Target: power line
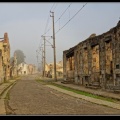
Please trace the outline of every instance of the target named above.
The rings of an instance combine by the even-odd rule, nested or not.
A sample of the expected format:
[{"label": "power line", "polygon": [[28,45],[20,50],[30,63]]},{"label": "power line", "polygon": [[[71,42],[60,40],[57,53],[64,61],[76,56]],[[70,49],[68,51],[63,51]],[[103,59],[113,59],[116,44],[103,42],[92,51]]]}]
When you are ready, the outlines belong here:
[{"label": "power line", "polygon": [[42,43],[40,47],[39,45],[39,50],[40,52],[43,45]]},{"label": "power line", "polygon": [[83,6],[84,8],[87,3],[86,4],[82,6],[82,8],[80,8],[69,20],[61,27],[62,28],[58,30],[55,34],[56,34],[62,29],[74,18],[74,17],[83,9]]},{"label": "power line", "polygon": [[44,35],[50,31],[52,27],[52,26],[43,34]]},{"label": "power line", "polygon": [[68,8],[69,14],[69,20],[70,18],[70,7]]},{"label": "power line", "polygon": [[[48,16],[47,21],[44,33],[45,34],[48,26],[49,20],[50,18],[48,13]],[[54,2],[50,10],[50,12],[55,4]]]},{"label": "power line", "polygon": [[85,8],[85,6],[87,3],[84,5],[83,6],[80,10],[78,10],[78,11],[70,20],[74,18],[83,8],[84,6]]},{"label": "power line", "polygon": [[38,65],[38,58],[37,49],[36,52],[37,63]]},{"label": "power line", "polygon": [[64,11],[59,18],[55,23],[56,24],[60,18],[64,15],[67,10],[71,5],[73,3],[69,4],[69,5]]},{"label": "power line", "polygon": [[52,39],[51,38],[47,40],[46,41],[52,46],[53,46],[48,40]]},{"label": "power line", "polygon": [[[39,41],[39,45],[37,50],[36,51],[37,62],[38,62],[38,58],[40,53],[39,51],[40,43]],[[40,39],[40,41],[41,41],[41,40]]]},{"label": "power line", "polygon": [[48,26],[49,20],[50,18],[48,14],[47,24],[46,22],[45,32],[43,33],[45,33]]},{"label": "power line", "polygon": [[40,48],[40,44],[42,40],[41,38],[39,42],[39,46]]},{"label": "power line", "polygon": [[36,49],[37,54],[38,56],[38,54],[42,56],[43,55],[39,52],[42,50],[38,51]]},{"label": "power line", "polygon": [[[61,15],[58,19],[59,20],[56,20],[55,24],[58,22],[65,13],[69,7],[70,7],[72,3],[71,2]],[[44,35],[50,31],[52,27],[52,26],[43,34]],[[54,7],[54,9],[55,9],[55,8]],[[51,11],[51,10],[50,9],[50,11]]]},{"label": "power line", "polygon": [[54,2],[50,10],[50,12],[55,4]]},{"label": "power line", "polygon": [[[74,18],[83,8],[83,6],[84,8],[87,3],[80,8],[70,19],[70,10],[69,13],[69,19],[60,29],[60,20],[61,18],[70,7],[72,3],[69,4],[69,5],[63,12],[60,16],[59,19],[55,22],[56,24],[59,20],[59,30],[54,34],[56,34],[61,30]],[[46,32],[45,31],[44,35],[49,31],[51,30],[52,26],[46,31],[48,25],[49,19],[48,17],[45,30]],[[46,41],[53,47],[54,47],[47,39]],[[55,2],[51,8],[52,9],[55,4]],[[43,44],[42,43],[41,41],[41,48]],[[55,5],[54,10],[56,7]]]},{"label": "power line", "polygon": [[[52,11],[54,11],[57,5],[57,2],[56,5]],[[50,9],[50,11],[51,11],[51,10]]]}]

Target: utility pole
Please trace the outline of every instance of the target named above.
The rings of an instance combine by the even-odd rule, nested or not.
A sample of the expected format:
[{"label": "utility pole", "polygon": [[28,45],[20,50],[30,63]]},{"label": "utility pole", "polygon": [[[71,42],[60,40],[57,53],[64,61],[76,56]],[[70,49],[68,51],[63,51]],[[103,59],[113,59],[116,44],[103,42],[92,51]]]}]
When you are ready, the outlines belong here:
[{"label": "utility pole", "polygon": [[44,78],[44,74],[43,63],[43,48],[41,46],[42,58],[42,75]]},{"label": "utility pole", "polygon": [[54,58],[54,80],[57,81],[56,70],[56,52],[55,39],[55,34],[54,21],[54,12],[49,11],[51,12],[49,13],[52,13],[52,17],[50,14],[50,18],[51,16],[53,20],[53,46]]},{"label": "utility pole", "polygon": [[44,65],[43,69],[44,73],[43,71],[43,75],[45,78],[45,69],[46,57],[46,50],[45,46],[46,46],[45,36],[40,36],[43,37],[44,43],[44,58],[43,56],[44,60],[44,64],[43,67]]},{"label": "utility pole", "polygon": [[38,51],[36,49],[36,53],[37,63],[38,65],[37,66],[39,69],[38,57]]},{"label": "utility pole", "polygon": [[45,70],[46,58],[46,38],[44,37],[52,37],[50,36],[42,36],[44,35],[40,36],[43,37],[44,43],[44,49],[43,53],[44,51],[44,56],[42,55],[44,59],[43,62],[44,60],[43,65],[43,75],[45,78]]},{"label": "utility pole", "polygon": [[45,76],[45,68],[46,58],[46,54],[45,45],[46,41],[45,40],[45,36],[43,36],[44,38],[44,78]]},{"label": "utility pole", "polygon": [[43,65],[43,47],[40,47],[40,52],[41,50],[42,54],[40,54],[42,58],[41,65],[41,67],[42,77],[44,77],[44,73],[43,70],[44,72]]}]

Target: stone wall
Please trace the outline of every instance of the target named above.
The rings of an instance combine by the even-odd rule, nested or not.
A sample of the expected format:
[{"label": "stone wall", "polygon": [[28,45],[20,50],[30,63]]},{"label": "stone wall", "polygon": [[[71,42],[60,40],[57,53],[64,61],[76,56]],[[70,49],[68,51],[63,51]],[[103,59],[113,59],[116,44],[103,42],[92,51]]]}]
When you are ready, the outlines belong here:
[{"label": "stone wall", "polygon": [[3,83],[4,79],[3,78],[3,72],[2,59],[2,50],[0,50],[0,84]]},{"label": "stone wall", "polygon": [[8,35],[7,33],[4,33],[4,36],[2,41],[0,41],[0,52],[1,50],[0,57],[0,69],[1,73],[0,74],[0,78],[2,81],[10,79],[10,47]]},{"label": "stone wall", "polygon": [[[70,50],[63,51],[63,65],[64,75],[64,79],[68,80],[73,79],[73,81],[77,84],[86,85],[86,83],[89,84],[91,84],[95,82],[98,82],[102,88],[104,88],[108,87],[106,86],[111,84],[115,86],[116,85],[120,85],[120,26],[119,22],[116,27],[113,28],[106,32],[101,35],[97,36],[93,35],[95,36],[90,37],[83,41],[78,44],[72,48],[68,49]],[[69,73],[70,73],[70,71],[74,72],[74,79],[72,76],[71,78],[66,74]],[[75,66],[74,67],[73,69],[70,68],[71,64]],[[71,58],[74,59],[73,63],[71,63]]]}]

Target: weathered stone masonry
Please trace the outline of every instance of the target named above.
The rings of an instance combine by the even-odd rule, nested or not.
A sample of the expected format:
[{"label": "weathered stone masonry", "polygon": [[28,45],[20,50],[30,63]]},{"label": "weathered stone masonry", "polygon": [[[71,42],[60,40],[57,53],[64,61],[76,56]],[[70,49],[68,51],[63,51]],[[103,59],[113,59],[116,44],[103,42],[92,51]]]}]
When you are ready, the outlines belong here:
[{"label": "weathered stone masonry", "polygon": [[0,41],[0,83],[1,83],[8,80],[9,78],[10,80],[10,47],[8,35],[7,33],[4,33],[4,37],[2,41]]},{"label": "weathered stone masonry", "polygon": [[115,27],[111,29],[107,32],[97,36],[94,36],[90,37],[73,47],[68,50],[63,51],[63,67],[64,79],[67,80],[71,81],[77,84],[85,85],[89,85],[94,83],[97,82],[101,87],[106,89],[108,85],[112,85],[115,86],[120,85],[120,21],[119,21],[116,27]]}]

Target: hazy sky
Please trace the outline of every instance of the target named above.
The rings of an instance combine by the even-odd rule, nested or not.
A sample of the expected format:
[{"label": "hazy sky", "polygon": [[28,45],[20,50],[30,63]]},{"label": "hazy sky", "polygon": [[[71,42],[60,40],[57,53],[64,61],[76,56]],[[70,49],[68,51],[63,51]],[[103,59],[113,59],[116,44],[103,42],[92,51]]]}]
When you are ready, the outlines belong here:
[{"label": "hazy sky", "polygon": [[[72,16],[76,14],[76,12],[80,10],[85,3],[83,2],[68,3],[64,2],[55,3],[49,2],[44,3],[42,2],[38,2],[32,3],[28,2],[24,3],[20,2],[21,3],[16,3],[10,2],[12,3],[6,2],[7,3],[2,2],[1,4],[0,2],[0,37],[4,37],[3,36],[6,31],[8,33],[11,49],[11,57],[12,57],[15,50],[19,49],[23,51],[26,57],[25,61],[28,63],[32,63],[37,65],[36,51],[41,44],[43,44],[43,40],[41,40],[41,35],[43,35],[45,31],[46,26],[47,27],[46,31],[50,28],[51,28],[49,32],[45,34],[47,35],[45,36],[52,36],[52,17],[50,17],[51,12],[50,14],[49,10],[54,11],[54,17],[55,23],[58,19],[58,22],[55,25],[55,32],[65,24]],[[62,29],[55,35],[56,41],[56,60],[59,61],[63,59],[63,51],[66,50],[84,40],[89,37],[92,33],[96,33],[96,35],[102,34],[102,33],[106,32],[113,27],[115,27],[119,20],[120,16],[120,3],[118,2],[111,2],[113,3],[107,2],[99,2],[101,3],[88,2],[86,6]],[[50,46],[46,46],[46,62],[48,63],[53,62],[53,48]],[[41,61],[41,56],[39,55],[38,59],[40,63]],[[59,21],[59,18],[65,10],[66,11],[60,19]],[[52,45],[53,41],[51,38],[49,41]],[[67,10],[65,9],[71,4],[71,6]],[[45,45],[50,45],[47,41]],[[47,40],[50,37],[46,37]]]}]

